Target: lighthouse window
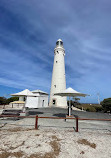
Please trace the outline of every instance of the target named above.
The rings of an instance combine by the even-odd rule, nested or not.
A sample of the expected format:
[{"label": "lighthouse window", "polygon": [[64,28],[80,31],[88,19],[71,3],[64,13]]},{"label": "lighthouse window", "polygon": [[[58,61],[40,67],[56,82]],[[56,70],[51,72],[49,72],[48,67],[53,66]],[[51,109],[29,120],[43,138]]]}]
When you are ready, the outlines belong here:
[{"label": "lighthouse window", "polygon": [[59,45],[59,41],[58,42],[57,40],[56,45]]},{"label": "lighthouse window", "polygon": [[56,62],[57,64],[57,61]]},{"label": "lighthouse window", "polygon": [[63,43],[64,42],[60,41],[60,44],[63,45]]},{"label": "lighthouse window", "polygon": [[53,86],[56,88],[56,85]]}]

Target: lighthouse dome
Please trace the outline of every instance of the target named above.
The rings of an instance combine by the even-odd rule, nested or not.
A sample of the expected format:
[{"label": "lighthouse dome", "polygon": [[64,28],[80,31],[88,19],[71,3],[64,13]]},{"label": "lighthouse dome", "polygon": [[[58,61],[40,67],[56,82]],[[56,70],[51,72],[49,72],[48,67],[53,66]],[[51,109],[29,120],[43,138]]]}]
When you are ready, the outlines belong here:
[{"label": "lighthouse dome", "polygon": [[60,39],[56,40],[59,41],[63,41]]},{"label": "lighthouse dome", "polygon": [[63,41],[60,39],[58,39],[56,43],[56,46],[62,46],[63,48]]}]

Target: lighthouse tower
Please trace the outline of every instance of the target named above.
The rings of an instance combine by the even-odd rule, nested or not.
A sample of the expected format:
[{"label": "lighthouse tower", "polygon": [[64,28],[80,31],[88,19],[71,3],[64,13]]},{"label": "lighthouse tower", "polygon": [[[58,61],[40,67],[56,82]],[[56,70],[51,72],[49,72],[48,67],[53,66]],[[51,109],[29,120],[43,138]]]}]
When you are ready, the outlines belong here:
[{"label": "lighthouse tower", "polygon": [[54,106],[63,107],[67,106],[67,102],[66,97],[56,96],[55,97],[54,93],[58,93],[64,91],[66,88],[65,70],[65,61],[64,63],[65,50],[63,46],[63,43],[61,39],[57,40],[55,49],[54,50],[54,62],[53,66],[52,79],[51,85],[50,96],[49,106]]}]

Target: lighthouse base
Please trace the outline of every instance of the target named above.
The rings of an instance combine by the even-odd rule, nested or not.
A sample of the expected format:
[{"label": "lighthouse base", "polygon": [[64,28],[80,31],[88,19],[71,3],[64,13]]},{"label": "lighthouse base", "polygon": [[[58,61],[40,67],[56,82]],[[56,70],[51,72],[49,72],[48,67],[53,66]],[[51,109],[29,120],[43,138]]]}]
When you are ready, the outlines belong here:
[{"label": "lighthouse base", "polygon": [[66,97],[56,96],[52,96],[50,99],[49,106],[56,107],[67,107],[67,98]]}]

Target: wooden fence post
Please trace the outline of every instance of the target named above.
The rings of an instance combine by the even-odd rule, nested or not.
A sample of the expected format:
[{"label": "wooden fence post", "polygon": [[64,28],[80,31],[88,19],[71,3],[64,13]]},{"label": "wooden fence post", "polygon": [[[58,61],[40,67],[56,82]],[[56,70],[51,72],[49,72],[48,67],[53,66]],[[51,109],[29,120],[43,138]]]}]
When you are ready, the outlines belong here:
[{"label": "wooden fence post", "polygon": [[76,132],[78,132],[78,117],[76,117]]},{"label": "wooden fence post", "polygon": [[35,120],[35,129],[38,129],[38,115],[36,115]]}]

